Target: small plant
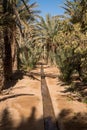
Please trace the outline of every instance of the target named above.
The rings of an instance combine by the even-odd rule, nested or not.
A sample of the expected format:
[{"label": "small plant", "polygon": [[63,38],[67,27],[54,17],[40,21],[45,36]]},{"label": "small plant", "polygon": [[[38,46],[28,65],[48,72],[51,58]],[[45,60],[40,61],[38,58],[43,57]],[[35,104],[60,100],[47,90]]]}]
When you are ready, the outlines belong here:
[{"label": "small plant", "polygon": [[62,46],[60,49],[59,47],[57,53],[56,58],[56,62],[60,70],[61,74],[61,78],[66,82],[70,82],[72,72],[73,72],[72,58],[72,56],[70,51],[71,51],[73,50],[69,50],[69,52],[67,52],[67,50],[65,50]]},{"label": "small plant", "polygon": [[28,46],[24,46],[20,48],[21,52],[20,50],[20,65],[21,69],[23,69],[29,71],[34,68],[35,68],[36,65],[40,58],[41,51],[40,47],[36,47],[34,48],[30,45]]}]

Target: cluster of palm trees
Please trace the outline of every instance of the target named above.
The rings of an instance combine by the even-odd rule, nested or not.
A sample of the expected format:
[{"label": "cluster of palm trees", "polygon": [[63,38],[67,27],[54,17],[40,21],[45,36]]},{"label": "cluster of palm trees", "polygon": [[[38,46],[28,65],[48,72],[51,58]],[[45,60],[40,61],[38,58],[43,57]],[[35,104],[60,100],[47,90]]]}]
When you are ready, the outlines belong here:
[{"label": "cluster of palm trees", "polygon": [[57,34],[60,27],[59,26],[59,19],[55,18],[57,17],[52,17],[51,15],[47,14],[45,19],[42,17],[40,17],[40,20],[37,24],[40,31],[39,31],[42,38],[43,44],[42,42],[43,46],[42,44],[44,51],[43,53],[47,53],[42,55],[44,55],[44,58],[46,58],[48,64],[49,61],[47,60],[54,61],[55,57],[54,55],[56,52],[56,43],[54,39]]},{"label": "cluster of palm trees", "polygon": [[85,83],[87,80],[87,63],[86,65],[87,57],[87,4],[86,0],[66,0],[65,2],[65,6],[63,7],[65,10],[65,15],[63,16],[58,16],[52,17],[54,16],[47,15],[45,19],[44,18],[40,18],[40,22],[38,24],[39,30],[40,28],[40,33],[42,36],[43,42],[43,46],[45,49],[46,56],[47,62],[51,61],[52,63],[56,63],[56,64],[60,70],[61,71],[62,79],[67,82],[71,80],[71,77],[73,73],[78,73],[79,75],[80,80],[84,81]]},{"label": "cluster of palm trees", "polygon": [[[0,49],[0,51],[2,54],[1,60],[2,64],[1,70],[3,73],[4,83],[5,83],[9,80],[10,80],[12,74],[14,70],[17,70],[18,66],[18,58],[20,46],[22,46],[23,43],[25,39],[25,34],[26,36],[28,32],[28,37],[29,35],[32,39],[33,36],[30,36],[31,34],[33,24],[31,23],[35,21],[35,17],[38,16],[38,13],[41,12],[34,9],[35,8],[37,7],[37,3],[36,2],[29,4],[30,1],[28,0],[2,0],[0,3],[0,21],[0,33],[2,34],[0,42],[3,43]],[[28,31],[26,32],[26,27]],[[2,50],[3,47],[3,52]],[[1,77],[2,79],[2,76]]]},{"label": "cluster of palm trees", "polygon": [[[59,33],[57,37],[57,43],[59,40],[59,45],[57,53],[57,58],[56,58],[59,69],[60,68],[62,75],[62,79],[67,82],[70,81],[73,73],[78,73],[81,81],[87,82],[87,63],[86,65],[87,57],[87,4],[86,0],[66,0],[64,10],[65,8],[66,17],[63,21],[64,24],[62,33]],[[65,29],[64,27],[65,25]]]},{"label": "cluster of palm trees", "polygon": [[85,76],[83,73],[87,72],[87,66],[85,62],[87,59],[87,37],[86,39],[87,33],[87,4],[86,0],[66,0],[65,2],[65,6],[63,7],[65,10],[65,15],[59,16],[60,15],[54,16],[50,16],[52,15],[47,14],[45,18],[44,18],[39,15],[40,11],[33,9],[37,7],[37,3],[35,2],[30,4],[30,0],[1,0],[0,5],[0,55],[1,53],[0,61],[1,64],[0,68],[0,72],[1,78],[3,75],[4,83],[11,79],[11,76],[14,71],[15,70],[19,69],[23,69],[30,70],[30,69],[35,67],[36,64],[41,57],[42,56],[45,60],[46,58],[47,63],[50,62],[57,65],[60,68],[63,78],[68,81],[73,71],[75,70],[79,71],[79,75],[85,77],[87,76],[87,74],[85,73]]}]

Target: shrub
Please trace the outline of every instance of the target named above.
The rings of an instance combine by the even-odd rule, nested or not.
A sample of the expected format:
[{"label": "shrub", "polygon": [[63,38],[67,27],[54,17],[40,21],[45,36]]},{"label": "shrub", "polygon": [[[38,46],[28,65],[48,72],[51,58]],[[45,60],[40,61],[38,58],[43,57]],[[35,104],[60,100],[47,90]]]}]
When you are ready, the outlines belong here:
[{"label": "shrub", "polygon": [[[84,42],[84,40],[85,36],[82,34],[76,34],[74,33],[73,35],[73,33],[69,35],[63,35],[63,34],[58,37],[59,38],[58,41],[59,42],[58,45],[56,57],[56,63],[58,66],[60,70],[62,79],[67,82],[70,82],[72,74],[74,73],[72,72],[77,72],[79,73],[79,77],[82,81],[87,82],[87,42]],[[61,37],[62,35],[62,39]]]}]

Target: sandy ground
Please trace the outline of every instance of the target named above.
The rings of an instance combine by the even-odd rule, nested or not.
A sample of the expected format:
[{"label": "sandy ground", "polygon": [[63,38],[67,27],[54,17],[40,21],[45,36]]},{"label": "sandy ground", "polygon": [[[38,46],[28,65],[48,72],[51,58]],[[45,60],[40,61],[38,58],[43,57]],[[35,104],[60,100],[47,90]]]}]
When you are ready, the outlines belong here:
[{"label": "sandy ground", "polygon": [[[17,82],[9,91],[9,93],[4,92],[4,93],[0,95],[0,130],[44,130],[43,113],[43,106],[41,92],[41,80],[40,76],[34,76],[34,78],[33,78],[29,76],[23,76],[23,78],[17,81]],[[46,79],[48,87],[51,97],[55,113],[57,120],[60,126],[61,130],[87,130],[87,105],[83,103],[76,101],[70,100],[67,96],[68,93],[65,93],[64,91],[66,87],[67,86],[63,85],[62,84],[58,79],[58,77],[55,78],[47,76]],[[46,66],[44,66],[44,72],[52,76],[53,75],[58,75],[58,69],[55,67],[51,67],[48,65]],[[40,68],[39,67],[31,72],[35,73],[39,73],[40,72]]]},{"label": "sandy ground", "polygon": [[[23,79],[19,80],[18,81],[11,89],[7,95],[5,94],[1,95],[0,98],[0,130],[11,130],[15,129],[20,130],[43,130],[43,107],[42,102],[41,89],[40,85],[41,87],[40,77],[35,77],[38,79],[32,79],[32,77],[24,76],[23,75]],[[33,72],[39,72],[40,70],[36,69],[38,70],[34,70]]]},{"label": "sandy ground", "polygon": [[[59,124],[60,129],[63,130],[87,130],[87,105],[76,100],[75,101],[70,99],[68,96],[69,94],[70,96],[70,92],[67,92],[65,91],[67,87],[70,87],[66,85],[65,85],[57,78],[59,77],[55,78],[51,78],[47,77],[46,79],[47,83],[50,93],[52,100],[53,105],[56,117]],[[49,67],[47,70],[47,67],[44,71],[47,73],[49,73],[53,75],[57,75],[59,73],[57,68],[55,67]]]}]

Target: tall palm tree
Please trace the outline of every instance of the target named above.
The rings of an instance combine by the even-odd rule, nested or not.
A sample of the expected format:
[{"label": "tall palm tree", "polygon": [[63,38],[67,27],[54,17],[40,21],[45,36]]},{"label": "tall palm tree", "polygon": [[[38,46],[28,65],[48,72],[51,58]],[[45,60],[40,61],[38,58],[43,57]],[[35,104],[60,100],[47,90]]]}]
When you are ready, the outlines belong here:
[{"label": "tall palm tree", "polygon": [[10,27],[13,26],[13,22],[14,24],[13,19],[11,16],[12,15],[13,16],[14,15],[12,7],[10,2],[6,0],[3,0],[3,17],[4,15],[3,21],[4,27],[3,31],[4,37],[4,49],[5,47],[4,52],[4,73],[5,81],[6,81],[11,77],[12,71],[12,53],[11,46],[13,37],[12,34],[13,36],[12,30],[14,29]]},{"label": "tall palm tree", "polygon": [[40,35],[42,38],[43,45],[45,48],[47,52],[47,63],[48,61],[49,56],[50,58],[50,53],[53,54],[51,53],[55,53],[56,48],[56,44],[54,43],[54,39],[55,35],[57,35],[58,30],[59,26],[58,21],[55,17],[51,17],[48,13],[48,15],[46,15],[46,20],[42,17],[41,17],[39,22],[38,23],[38,27],[40,31]]},{"label": "tall palm tree", "polygon": [[36,3],[34,3],[30,5],[25,2],[29,2],[29,0],[3,0],[3,4],[2,2],[3,8],[3,15],[2,20],[3,18],[3,23],[4,27],[3,25],[4,42],[4,51],[5,49],[4,54],[4,73],[5,81],[8,81],[10,78],[12,74],[14,68],[17,69],[17,57],[16,40],[15,42],[16,38],[16,35],[17,27],[21,28],[20,29],[21,34],[23,35],[22,29],[24,28],[24,23],[29,23],[31,18],[31,20],[34,20],[34,15],[32,14],[37,13],[31,8],[35,7]]},{"label": "tall palm tree", "polygon": [[[32,34],[33,36],[32,32],[33,33],[32,29],[33,31],[32,27],[34,26],[33,24],[35,21],[38,16],[39,18],[39,15],[37,15],[41,12],[38,10],[36,10],[36,7],[38,7],[38,4],[35,2],[34,2],[30,4],[29,5],[30,0],[20,0],[18,1],[16,6],[18,7],[16,9],[15,7],[15,12],[17,19],[16,23],[18,28],[19,28],[19,31],[20,29],[18,36],[16,37],[20,37],[20,39],[18,38],[16,39],[19,39],[18,43],[19,41],[18,48],[19,48],[19,45],[20,47],[22,42],[23,43],[25,44],[25,41],[29,41],[29,39],[31,39]],[[18,57],[19,57],[19,52],[20,52],[19,50],[21,49],[19,49],[17,50],[19,51],[18,53]],[[18,60],[18,67],[20,63]],[[25,40],[26,38],[27,40]]]}]

